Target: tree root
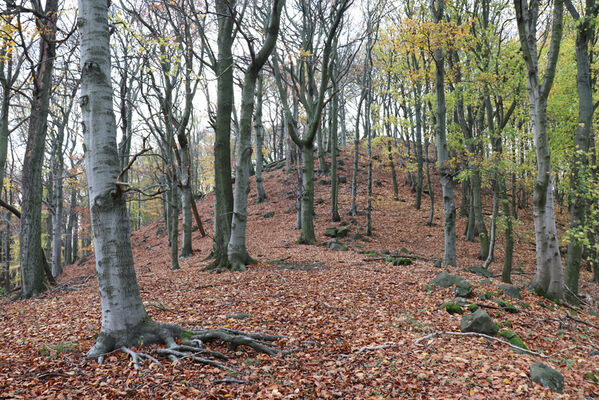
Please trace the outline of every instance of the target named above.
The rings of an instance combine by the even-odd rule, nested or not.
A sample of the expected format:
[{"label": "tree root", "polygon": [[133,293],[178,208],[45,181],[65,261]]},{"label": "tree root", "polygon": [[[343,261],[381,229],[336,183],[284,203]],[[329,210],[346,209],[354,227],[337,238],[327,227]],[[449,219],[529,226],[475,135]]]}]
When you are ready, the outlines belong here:
[{"label": "tree root", "polygon": [[216,360],[228,361],[229,357],[219,352],[203,348],[204,343],[218,340],[226,343],[229,349],[234,350],[241,346],[247,346],[258,352],[272,356],[288,354],[296,350],[282,350],[268,344],[284,338],[284,336],[261,333],[247,333],[236,330],[223,328],[210,330],[184,330],[176,325],[156,323],[150,320],[147,324],[141,327],[137,338],[131,336],[126,345],[107,334],[101,334],[96,344],[88,354],[88,358],[96,358],[100,364],[106,355],[115,351],[120,351],[130,356],[135,369],[139,370],[141,365],[148,361],[158,364],[162,363],[150,354],[133,351],[129,346],[136,342],[140,343],[142,338],[146,344],[159,343],[165,344],[166,348],[155,349],[155,353],[177,363],[185,359],[189,359],[195,362],[212,366],[231,372],[235,372],[235,370]]},{"label": "tree root", "polygon": [[127,347],[121,347],[120,350],[125,353],[131,356],[132,360],[134,364],[134,368],[138,370],[140,369],[139,362],[149,360],[155,363],[160,364],[161,364],[159,360],[148,354],[135,352]]}]

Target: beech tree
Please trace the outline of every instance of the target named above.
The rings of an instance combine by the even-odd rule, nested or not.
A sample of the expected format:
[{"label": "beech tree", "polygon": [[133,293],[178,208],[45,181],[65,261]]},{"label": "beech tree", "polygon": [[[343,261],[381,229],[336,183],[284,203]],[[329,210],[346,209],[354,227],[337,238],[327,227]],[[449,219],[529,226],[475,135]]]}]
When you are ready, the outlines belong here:
[{"label": "beech tree", "polygon": [[[141,298],[134,267],[130,238],[130,227],[122,185],[117,181],[121,172],[116,141],[116,124],[112,102],[110,51],[110,36],[107,15],[107,3],[102,1],[80,0],[78,24],[81,34],[81,88],[79,102],[82,111],[85,159],[90,200],[95,257],[102,312],[102,328],[94,346],[88,351],[88,357],[102,361],[106,353],[119,349],[131,355],[135,364],[141,359],[156,360],[148,354],[132,352],[127,346],[157,343],[167,344],[168,348],[157,351],[174,359],[188,357],[196,361],[227,369],[222,363],[193,355],[197,352],[212,355],[219,354],[201,349],[198,343],[219,339],[230,343],[235,346],[245,345],[268,354],[277,354],[279,350],[264,345],[263,341],[275,341],[281,337],[264,334],[247,334],[227,329],[186,331],[177,325],[154,322],[148,315]],[[181,345],[175,342],[176,337],[185,339]]]},{"label": "beech tree", "polygon": [[554,203],[554,194],[551,169],[551,156],[547,131],[547,103],[555,75],[563,30],[563,0],[554,0],[552,11],[551,36],[547,57],[547,64],[543,75],[539,63],[539,51],[537,41],[540,1],[536,0],[514,0],[519,37],[523,55],[528,72],[528,90],[530,106],[530,115],[533,130],[537,163],[537,174],[534,187],[533,206],[536,243],[536,274],[531,284],[533,288],[541,290],[561,300],[564,296],[564,278],[555,218]]},{"label": "beech tree", "polygon": [[234,204],[230,239],[228,244],[227,255],[232,270],[244,270],[247,264],[254,262],[248,254],[246,247],[247,199],[249,188],[249,177],[251,157],[251,144],[252,118],[254,114],[254,97],[256,89],[256,83],[260,71],[275,47],[278,35],[280,19],[285,0],[273,0],[272,11],[268,17],[266,35],[262,47],[256,53],[251,41],[247,40],[251,61],[246,70],[244,76],[241,104],[240,128],[237,153],[236,180],[234,196]]},{"label": "beech tree", "polygon": [[[313,219],[314,209],[314,143],[320,124],[330,77],[331,58],[333,41],[345,12],[351,4],[351,0],[344,0],[337,4],[332,5],[326,20],[331,22],[322,35],[326,38],[321,49],[317,49],[316,23],[314,18],[322,19],[325,11],[322,3],[314,4],[309,2],[300,4],[301,22],[300,36],[302,41],[301,45],[304,52],[300,57],[297,71],[290,69],[290,76],[297,85],[292,85],[307,115],[307,123],[303,134],[299,134],[294,123],[294,114],[289,106],[277,55],[273,59],[273,70],[285,116],[289,135],[301,151],[302,165],[301,228],[300,243],[312,244],[316,242]],[[320,81],[317,86],[316,64],[312,62],[313,52],[318,50],[322,51],[320,67]]]}]

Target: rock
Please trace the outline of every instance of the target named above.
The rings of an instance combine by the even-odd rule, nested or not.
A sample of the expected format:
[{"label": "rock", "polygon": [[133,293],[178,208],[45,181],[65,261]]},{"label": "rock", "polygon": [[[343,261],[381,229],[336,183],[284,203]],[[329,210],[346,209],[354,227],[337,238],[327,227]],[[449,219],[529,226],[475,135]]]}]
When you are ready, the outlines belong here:
[{"label": "rock", "polygon": [[437,268],[441,268],[443,264],[442,265],[442,260],[438,260],[434,262],[433,266]]},{"label": "rock", "polygon": [[338,181],[340,184],[344,184],[347,183],[347,178],[344,176],[340,176],[342,175],[338,176]]},{"label": "rock", "polygon": [[336,233],[336,237],[338,237],[342,238],[348,236],[349,232],[349,227],[343,227],[339,229],[338,229]]},{"label": "rock", "polygon": [[484,310],[479,309],[469,315],[465,316],[461,319],[460,326],[461,332],[472,332],[485,334],[493,336],[499,331],[496,325],[490,317]]},{"label": "rock", "polygon": [[529,349],[526,345],[517,334],[512,331],[508,329],[502,329],[498,334],[499,336],[504,338],[514,345],[524,349]]},{"label": "rock", "polygon": [[456,296],[460,297],[469,298],[473,296],[473,294],[472,285],[466,281],[461,281],[456,284],[456,286],[453,290],[453,292]]},{"label": "rock", "polygon": [[346,221],[341,221],[340,224],[340,226],[346,226],[350,224]]},{"label": "rock", "polygon": [[595,350],[591,351],[589,354],[592,356],[599,356],[599,351]]},{"label": "rock", "polygon": [[351,235],[351,238],[355,240],[361,240],[363,239],[363,235],[359,233],[354,233],[356,234]]},{"label": "rock", "polygon": [[452,302],[460,306],[461,307],[467,307],[472,303],[468,302],[465,298],[459,297],[457,297],[453,299]]},{"label": "rock", "polygon": [[240,313],[235,313],[229,314],[225,317],[228,319],[243,319],[250,318],[253,316],[250,314],[244,313],[238,312]]},{"label": "rock", "polygon": [[403,257],[396,257],[398,258],[394,258],[392,262],[394,266],[403,266],[412,265],[413,263],[411,259]]},{"label": "rock", "polygon": [[512,304],[506,301],[505,301],[498,299],[494,301],[503,309],[501,310],[514,314],[519,313],[519,310]]},{"label": "rock", "polygon": [[429,282],[430,284],[446,288],[450,287],[460,282],[466,281],[463,278],[457,275],[453,275],[446,272],[442,272]]},{"label": "rock", "polygon": [[558,393],[562,393],[563,389],[564,381],[563,375],[558,371],[540,362],[534,362],[530,367],[530,372],[532,381],[540,384],[545,387],[550,389]]},{"label": "rock", "polygon": [[499,288],[507,295],[512,298],[518,299],[522,299],[521,293],[521,289],[519,287],[512,285],[499,285]]},{"label": "rock", "polygon": [[335,251],[347,251],[348,249],[347,247],[342,244],[335,238],[333,238],[327,242],[327,247],[332,250]]},{"label": "rock", "polygon": [[325,234],[325,236],[333,237],[337,237],[337,228],[334,226],[330,226],[328,227],[327,227],[324,234]]},{"label": "rock", "polygon": [[444,302],[440,307],[441,309],[445,309],[446,312],[450,314],[462,314],[463,312],[462,308],[457,304],[450,302]]},{"label": "rock", "polygon": [[493,276],[493,274],[487,269],[482,266],[478,265],[474,266],[471,266],[467,268],[467,272],[468,271],[482,277],[488,278]]},{"label": "rock", "polygon": [[492,284],[492,281],[487,279],[484,279],[480,280],[480,283],[483,284],[488,285]]},{"label": "rock", "polygon": [[320,184],[323,185],[330,185],[331,182],[329,181],[331,180],[323,179],[321,181],[320,179]]},{"label": "rock", "polygon": [[264,214],[264,218],[270,218],[274,217],[275,213],[274,211],[270,211]]},{"label": "rock", "polygon": [[380,253],[385,255],[389,255],[391,254],[390,250],[386,249],[384,249],[380,251]]}]

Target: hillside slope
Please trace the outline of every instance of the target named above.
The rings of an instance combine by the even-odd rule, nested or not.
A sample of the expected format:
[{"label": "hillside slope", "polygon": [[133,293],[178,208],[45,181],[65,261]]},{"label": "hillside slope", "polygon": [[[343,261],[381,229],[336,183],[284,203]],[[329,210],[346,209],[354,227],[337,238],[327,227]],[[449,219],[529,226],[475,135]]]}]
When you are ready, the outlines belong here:
[{"label": "hillside slope", "polygon": [[[150,224],[132,234],[137,273],[143,298],[153,319],[193,328],[230,328],[287,335],[279,344],[284,349],[298,349],[283,357],[263,356],[243,347],[233,351],[214,343],[209,346],[230,356],[227,365],[239,372],[233,374],[189,361],[178,364],[147,364],[137,372],[125,354],[112,353],[103,366],[84,358],[100,328],[100,311],[93,259],[80,266],[68,266],[55,289],[33,300],[0,303],[0,398],[173,398],[236,398],[255,399],[274,398],[411,399],[599,398],[599,388],[588,373],[599,376],[599,347],[599,318],[582,311],[577,315],[523,289],[522,300],[512,299],[500,291],[498,278],[484,279],[463,269],[481,262],[476,259],[479,244],[458,240],[458,268],[434,268],[433,261],[442,258],[442,203],[437,201],[435,226],[427,227],[428,198],[423,197],[423,210],[413,209],[413,196],[400,172],[400,201],[393,201],[389,169],[378,164],[375,175],[373,223],[375,236],[365,239],[339,238],[349,251],[332,251],[326,247],[325,228],[343,224],[330,222],[329,188],[324,177],[315,182],[317,246],[296,245],[299,232],[294,230],[296,177],[279,170],[263,175],[268,201],[257,206],[252,182],[248,223],[248,250],[260,262],[246,272],[214,274],[202,271],[213,243],[194,232],[194,256],[180,260],[181,270],[171,272],[166,234],[161,232],[161,223]],[[516,353],[507,345],[477,337],[436,336],[415,344],[415,340],[437,331],[459,331],[461,315],[444,312],[439,305],[456,297],[451,289],[436,288],[427,283],[443,270],[458,274],[472,283],[475,296],[471,301],[485,308],[493,319],[517,333],[529,349],[545,356]],[[516,284],[525,285],[534,269],[534,245],[528,232],[530,220],[519,227],[514,266],[523,270],[513,277]],[[347,177],[347,183],[340,185],[339,210],[351,236],[364,232],[365,214],[348,217],[352,159],[343,153],[340,175]],[[565,379],[564,395],[558,395],[529,380],[529,364],[540,360],[563,372]],[[208,232],[212,230],[212,194],[197,203]],[[411,258],[413,265],[395,266],[386,261],[388,254]],[[366,168],[361,168],[359,181],[361,211],[365,204]],[[498,276],[502,263],[501,237],[491,271]],[[502,311],[496,300],[512,302],[520,313]],[[581,292],[598,293],[585,276]],[[465,219],[458,219],[457,233],[463,232]],[[243,383],[218,383],[227,377]],[[274,210],[271,219],[264,216]]]}]

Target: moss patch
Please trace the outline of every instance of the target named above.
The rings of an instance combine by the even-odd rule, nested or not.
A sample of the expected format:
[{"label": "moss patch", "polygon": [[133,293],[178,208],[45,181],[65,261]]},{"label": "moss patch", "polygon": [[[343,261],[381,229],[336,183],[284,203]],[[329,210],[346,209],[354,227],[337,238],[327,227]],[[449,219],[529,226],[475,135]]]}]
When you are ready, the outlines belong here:
[{"label": "moss patch", "polygon": [[501,338],[502,337],[514,345],[524,349],[529,349],[526,345],[517,334],[512,331],[508,329],[504,329],[500,331],[499,330],[498,334]]},{"label": "moss patch", "polygon": [[454,303],[450,302],[445,302],[441,305],[440,309],[444,309],[450,314],[462,314],[463,312],[462,308],[458,305]]}]

